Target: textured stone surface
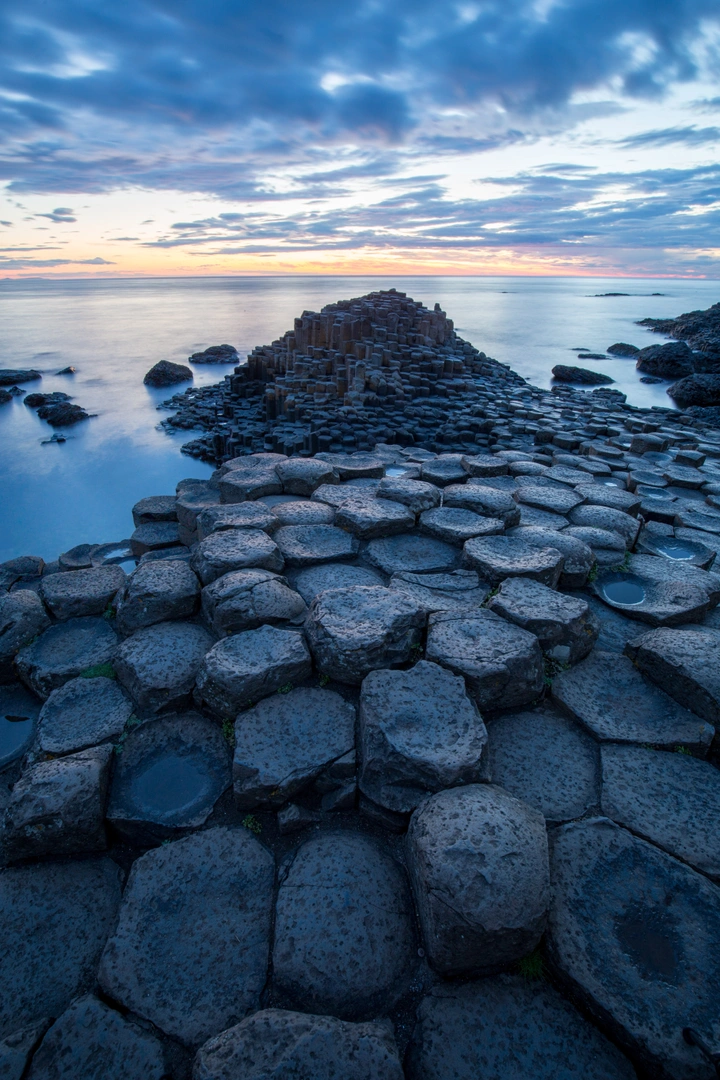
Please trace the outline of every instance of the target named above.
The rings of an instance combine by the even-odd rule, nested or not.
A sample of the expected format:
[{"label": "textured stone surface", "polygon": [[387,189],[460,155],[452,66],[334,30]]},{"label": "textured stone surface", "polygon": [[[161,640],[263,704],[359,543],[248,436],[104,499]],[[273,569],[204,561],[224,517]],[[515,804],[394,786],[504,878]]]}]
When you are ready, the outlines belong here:
[{"label": "textured stone surface", "polygon": [[64,754],[94,746],[121,734],[132,712],[132,704],[114,680],[100,676],[95,678],[80,678],[71,680],[50,695],[40,713],[38,731],[38,747],[47,754]]},{"label": "textured stone surface", "polygon": [[221,500],[224,504],[241,503],[248,499],[253,500],[264,496],[282,494],[282,484],[272,463],[245,458],[239,460],[234,468],[221,477],[218,483]]},{"label": "textured stone surface", "polygon": [[684,754],[659,752],[642,747],[609,744],[602,747],[602,810],[604,814],[716,880],[720,878],[720,839],[716,825],[720,814],[720,772],[709,764]]},{"label": "textured stone surface", "polygon": [[[283,502],[272,507],[272,512],[275,519],[275,527],[299,525],[332,525],[335,518],[335,511],[333,507],[322,503],[304,499],[290,502]],[[248,508],[258,504],[245,504]]]},{"label": "textured stone surface", "polygon": [[231,783],[230,749],[218,725],[196,714],[190,713],[152,720],[131,731],[124,742],[116,763],[107,811],[108,820],[124,839],[141,846],[154,844],[173,836],[180,830],[202,825],[208,818],[217,800]]},{"label": "textured stone surface", "polygon": [[497,593],[491,599],[488,606],[495,613],[536,635],[544,652],[561,661],[575,663],[589,654],[597,640],[600,625],[584,600],[559,593],[533,580],[524,578],[509,578],[501,584]]},{"label": "textured stone surface", "polygon": [[597,746],[592,738],[574,721],[546,705],[531,711],[503,715],[488,725],[488,743],[490,774],[493,782],[536,809],[552,824],[580,817],[599,803],[599,766]]},{"label": "textured stone surface", "polygon": [[511,494],[493,487],[484,485],[479,481],[461,485],[453,485],[445,489],[443,496],[443,506],[462,508],[486,517],[501,520],[507,528],[518,525],[520,520],[520,511]]},{"label": "textured stone surface", "polygon": [[120,566],[104,566],[92,569],[53,574],[43,579],[41,586],[42,598],[49,609],[58,620],[102,614],[126,581],[126,575]]},{"label": "textured stone surface", "polygon": [[266,570],[251,569],[232,572],[223,576],[202,590],[202,611],[208,624],[219,635],[257,628],[262,625],[302,620],[306,613],[306,604],[301,596],[288,587],[286,580]]},{"label": "textured stone surface", "polygon": [[435,485],[422,481],[393,477],[384,477],[377,488],[377,497],[399,503],[405,506],[415,515],[439,506],[441,495],[439,490]]},{"label": "textured stone surface", "polygon": [[[634,619],[655,625],[677,626],[685,623],[702,621],[709,609],[717,604],[720,593],[720,578],[717,574],[671,560],[649,555],[630,555],[626,570],[620,573],[609,571],[600,573],[592,585],[594,592],[606,603]],[[617,593],[618,582],[622,587],[630,583],[635,593],[629,597]]]},{"label": "textured stone surface", "polygon": [[293,587],[309,606],[317,594],[329,588],[342,588],[358,585],[366,586],[385,585],[385,580],[382,575],[373,569],[360,566],[330,565],[313,567],[291,573],[288,578]]},{"label": "textured stone surface", "polygon": [[717,728],[720,723],[720,631],[711,629],[673,629],[662,627],[627,642],[625,652],[639,669],[658,686],[678,702]]},{"label": "textured stone surface", "polygon": [[407,532],[415,526],[415,514],[402,504],[385,499],[371,499],[347,500],[338,508],[335,518],[335,524],[360,539],[369,540]]},{"label": "textured stone surface", "polygon": [[645,743],[672,747],[679,744],[705,751],[712,741],[714,728],[699,717],[684,709],[646,679],[626,657],[596,649],[593,654],[570,671],[561,672],[553,681],[552,698],[576,718],[593,734],[602,741]]},{"label": "textured stone surface", "polygon": [[14,786],[4,817],[1,838],[4,854],[11,860],[88,852],[101,851],[107,847],[104,820],[112,747],[98,746],[54,760],[39,762],[29,767]]},{"label": "textured stone surface", "polygon": [[487,973],[516,961],[535,948],[545,928],[550,897],[547,839],[543,815],[498,787],[487,784],[445,790],[429,798],[415,812],[410,823],[407,846],[409,867],[426,949],[431,966],[444,975]]},{"label": "textured stone surface", "polygon": [[412,903],[402,870],[375,842],[356,833],[324,832],[313,837],[299,848],[281,881],[277,900],[273,965],[276,985],[290,1000],[318,1012],[330,1012],[337,1016],[374,1016],[387,1011],[406,989],[415,946],[412,922]]},{"label": "textured stone surface", "polygon": [[470,510],[457,507],[444,506],[423,512],[420,517],[420,530],[444,542],[460,546],[467,540],[475,537],[503,533],[505,526],[500,518],[484,517]]},{"label": "textured stone surface", "polygon": [[272,533],[280,524],[273,510],[261,503],[250,502],[231,505],[212,506],[203,510],[197,517],[197,539],[202,541],[215,532],[231,529],[253,528]]},{"label": "textured stone surface", "polygon": [[127,1020],[93,996],[89,995],[75,1001],[50,1028],[33,1058],[27,1080],[92,1080],[96,1077],[108,1080],[161,1080],[166,1076],[162,1045],[153,1035]]},{"label": "textured stone surface", "polygon": [[141,629],[123,642],[114,658],[117,677],[143,715],[182,705],[188,699],[204,657],[213,644],[212,636],[202,627],[188,623],[165,622]]},{"label": "textured stone surface", "polygon": [[16,652],[51,625],[50,620],[38,595],[33,591],[25,589],[5,595],[0,595],[0,683],[9,683],[13,678],[13,663]]},{"label": "textured stone surface", "polygon": [[273,880],[273,856],[245,829],[214,828],[149,852],[134,863],[123,895],[118,924],[103,953],[99,971],[100,986],[113,998],[182,1042],[195,1045],[236,1022],[259,1007],[259,996],[265,982],[268,957]]},{"label": "textured stone surface", "polygon": [[239,633],[216,644],[206,655],[197,679],[197,696],[200,701],[220,716],[228,718],[235,716],[239,709],[273,693],[281,686],[301,682],[311,674],[311,658],[301,633],[263,626],[258,629]]},{"label": "textured stone surface", "polygon": [[318,595],[311,604],[306,626],[307,637],[316,663],[320,671],[342,682],[358,684],[374,668],[397,666],[410,658],[412,647],[419,642],[427,617],[426,609],[411,595],[378,586],[352,586],[344,589],[328,590]]},{"label": "textured stone surface", "polygon": [[603,506],[587,505],[580,505],[569,511],[568,516],[572,525],[592,527],[617,532],[623,537],[627,545],[631,545],[639,531],[640,523],[637,519],[622,511]]},{"label": "textured stone surface", "polygon": [[133,553],[137,558],[148,552],[157,550],[168,549],[179,546],[181,542],[179,526],[177,522],[153,522],[141,525],[135,529],[130,539],[130,545]]},{"label": "textured stone surface", "polygon": [[428,574],[401,573],[393,576],[389,587],[408,593],[419,601],[429,611],[451,611],[459,609],[479,609],[486,599],[490,590],[488,585],[481,580],[475,571],[456,570],[448,573]]},{"label": "textured stone surface", "polygon": [[355,708],[336,693],[326,689],[300,688],[283,695],[274,695],[239,715],[235,725],[235,748],[233,762],[234,799],[240,807],[251,809],[260,806],[280,806],[309,784],[331,763],[354,750]]},{"label": "textured stone surface", "polygon": [[403,1080],[403,1073],[390,1023],[384,1022],[350,1023],[327,1016],[320,1016],[277,1009],[267,1009],[254,1014],[233,1028],[208,1041],[199,1051],[194,1063],[193,1080],[271,1080],[287,1077],[323,1080]]},{"label": "textured stone surface", "polygon": [[454,570],[459,565],[459,555],[455,548],[431,537],[414,535],[392,537],[370,541],[367,551],[367,556],[371,563],[388,575],[403,572],[426,573]]},{"label": "textured stone surface", "polygon": [[548,930],[550,955],[565,979],[595,1013],[603,1015],[618,1036],[642,1058],[650,1075],[677,1080],[712,1080],[715,1070],[697,1048],[685,1044],[681,1030],[690,1025],[712,1044],[717,1023],[717,1001],[720,990],[720,890],[696,872],[602,817],[562,826],[554,838],[552,860],[553,899]]},{"label": "textured stone surface", "polygon": [[569,513],[573,508],[582,504],[583,498],[580,494],[568,488],[557,485],[534,485],[523,485],[520,489],[517,497],[520,502],[535,508],[564,515]]},{"label": "textured stone surface", "polygon": [[331,464],[317,459],[289,459],[276,465],[275,470],[282,484],[283,492],[299,495],[308,496],[322,484],[339,484],[339,474]]},{"label": "textured stone surface", "polygon": [[6,869],[0,872],[0,913],[3,929],[0,939],[0,1038],[47,1016],[59,1016],[75,997],[92,984],[100,952],[113,925],[120,898],[120,869],[107,857],[64,863],[40,863],[29,866]]},{"label": "textured stone surface", "polygon": [[274,534],[274,539],[288,567],[301,567],[352,559],[358,552],[358,541],[342,529],[334,525],[293,525],[280,527]]},{"label": "textured stone surface", "polygon": [[540,645],[534,635],[505,621],[490,611],[482,610],[470,613],[449,611],[430,615],[425,658],[441,665],[466,678],[468,690],[481,708],[510,708],[533,701],[543,690],[543,663]]},{"label": "textured stone surface", "polygon": [[396,812],[411,812],[428,793],[484,779],[486,768],[484,757],[487,735],[483,721],[474,703],[467,696],[463,679],[434,664],[421,661],[408,671],[373,671],[363,680],[359,710],[360,789],[374,802]]},{"label": "textured stone surface", "polygon": [[162,621],[188,618],[194,614],[199,605],[200,589],[198,579],[187,562],[168,560],[154,560],[138,567],[131,575],[118,598],[117,611],[117,629],[124,634],[129,634],[136,630]]},{"label": "textured stone surface", "polygon": [[4,1080],[23,1080],[30,1058],[51,1022],[50,1018],[46,1018],[38,1022],[22,1028],[8,1036],[0,1042],[0,1077]]},{"label": "textured stone surface", "polygon": [[149,522],[162,521],[177,521],[176,496],[172,495],[147,496],[137,502],[132,509],[133,522],[136,527]]},{"label": "textured stone surface", "polygon": [[521,977],[504,975],[485,979],[462,986],[439,985],[421,1002],[409,1057],[408,1077],[415,1080],[552,1080],[635,1080],[635,1071],[626,1058],[545,981],[529,982]]},{"label": "textured stone surface", "polygon": [[85,617],[66,621],[61,624],[52,626],[41,634],[37,641],[24,647],[17,655],[16,663],[21,679],[42,698],[46,699],[52,691],[90,668],[112,661],[118,644],[117,636],[106,620],[99,618]]},{"label": "textured stone surface", "polygon": [[558,586],[563,589],[580,588],[585,584],[595,561],[595,557],[591,548],[581,540],[571,535],[565,530],[543,528],[539,526],[521,526],[511,532],[511,536],[537,548],[555,547],[563,556],[564,560]]},{"label": "textured stone surface", "polygon": [[225,574],[236,570],[256,567],[276,572],[282,571],[284,563],[282,556],[275,542],[264,531],[257,529],[228,529],[213,533],[200,543],[192,558],[192,566],[205,586]]},{"label": "textured stone surface", "polygon": [[553,588],[557,587],[563,566],[564,558],[560,551],[553,547],[536,547],[516,537],[502,536],[492,536],[468,540],[463,547],[463,566],[477,570],[480,576],[492,585],[497,585],[508,577],[524,576]]}]

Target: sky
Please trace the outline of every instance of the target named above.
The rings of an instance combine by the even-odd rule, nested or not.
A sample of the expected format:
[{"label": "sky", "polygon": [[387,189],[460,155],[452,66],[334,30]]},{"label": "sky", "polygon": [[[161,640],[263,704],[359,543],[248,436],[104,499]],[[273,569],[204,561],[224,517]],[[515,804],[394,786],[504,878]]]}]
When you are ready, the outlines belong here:
[{"label": "sky", "polygon": [[720,278],[720,0],[187,0],[3,0],[0,10],[0,278],[314,273],[591,275]]}]

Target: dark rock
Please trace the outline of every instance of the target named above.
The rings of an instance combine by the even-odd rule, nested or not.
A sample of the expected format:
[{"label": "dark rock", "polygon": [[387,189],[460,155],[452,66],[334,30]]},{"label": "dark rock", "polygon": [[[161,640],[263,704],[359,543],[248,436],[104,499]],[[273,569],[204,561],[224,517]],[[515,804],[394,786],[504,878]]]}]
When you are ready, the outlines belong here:
[{"label": "dark rock", "polygon": [[509,577],[520,576],[531,579],[556,589],[565,559],[559,550],[551,546],[539,548],[516,537],[493,536],[473,539],[466,542],[463,549],[463,564],[468,568],[477,570],[481,578],[494,586]]},{"label": "dark rock", "polygon": [[712,629],[673,629],[662,626],[626,643],[625,651],[639,670],[679,703],[716,727],[720,727],[720,631]]},{"label": "dark rock", "polygon": [[528,484],[521,487],[517,494],[517,498],[520,503],[545,511],[565,515],[583,502],[583,497],[575,491],[565,486]]},{"label": "dark rock", "polygon": [[196,1045],[258,1009],[267,971],[274,871],[272,855],[245,829],[212,828],[148,852],[134,862],[123,897],[117,929],[105,947],[98,976],[101,986],[112,998],[185,1044]]},{"label": "dark rock", "polygon": [[10,391],[0,388],[0,404],[6,404],[12,401],[13,395]]},{"label": "dark rock", "polygon": [[[614,382],[612,377],[577,366],[555,365],[552,369],[553,379],[563,382],[576,383],[587,385],[607,385]],[[585,359],[603,359],[603,354],[583,354],[578,358]]]},{"label": "dark rock", "polygon": [[129,634],[143,627],[167,620],[188,618],[194,614],[199,605],[200,597],[200,587],[197,577],[185,561],[159,560],[139,566],[128,579],[117,599],[117,629],[124,634]]},{"label": "dark rock", "polygon": [[42,378],[41,373],[32,369],[2,369],[0,372],[0,386],[10,386],[14,384],[31,381]]},{"label": "dark rock", "polygon": [[273,538],[286,564],[292,567],[304,567],[330,562],[344,561],[354,558],[358,551],[358,540],[343,530],[332,525],[291,525],[281,527],[274,533]]},{"label": "dark rock", "polygon": [[697,406],[706,408],[720,405],[720,374],[691,374],[672,384],[667,390],[668,395],[674,399],[680,407]]},{"label": "dark rock", "polygon": [[60,624],[52,626],[43,632],[37,641],[27,645],[16,655],[16,664],[21,680],[44,700],[51,692],[70,680],[92,669],[109,664],[113,659],[118,642],[117,636],[107,621],[101,618],[84,617],[70,619]]},{"label": "dark rock", "polygon": [[173,708],[181,707],[188,701],[205,655],[213,644],[213,638],[204,628],[193,624],[167,622],[140,629],[119,646],[115,659],[115,667],[119,681],[134,701],[142,716]]},{"label": "dark rock", "polygon": [[0,912],[3,928],[0,940],[0,1038],[47,1016],[59,1016],[75,997],[93,983],[99,955],[114,923],[120,898],[120,869],[107,857],[65,862],[47,862],[3,870],[0,874]]},{"label": "dark rock", "polygon": [[378,498],[388,500],[399,503],[407,507],[413,515],[416,515],[439,506],[441,496],[438,488],[434,485],[423,481],[393,477],[386,477],[381,480],[376,493]]},{"label": "dark rock", "polygon": [[37,414],[39,418],[47,421],[51,426],[58,427],[70,426],[89,418],[89,414],[81,406],[67,402],[59,402],[61,403],[44,405],[39,408]]},{"label": "dark rock", "polygon": [[686,623],[702,621],[710,608],[716,606],[720,581],[718,575],[678,561],[647,555],[631,555],[626,566],[620,572],[604,571],[593,582],[592,587],[598,597],[607,604],[620,610],[629,617],[656,626],[677,626]]},{"label": "dark rock", "polygon": [[101,1077],[105,1080],[128,1080],[136,1077],[145,1080],[162,1080],[167,1076],[162,1045],[153,1035],[123,1017],[89,994],[75,1001],[50,1028],[33,1058],[27,1080],[90,1080],[94,1077]]},{"label": "dark rock", "polygon": [[433,460],[423,463],[421,469],[422,480],[441,488],[451,485],[464,482],[468,474],[462,463],[463,455],[441,455]]},{"label": "dark rock", "polygon": [[477,1080],[482,1077],[510,1080],[635,1080],[636,1073],[629,1061],[545,981],[532,982],[517,976],[500,975],[464,985],[440,984],[421,1002],[409,1056],[409,1076],[414,1080]]},{"label": "dark rock", "polygon": [[289,459],[276,465],[275,470],[282,484],[283,492],[305,496],[309,496],[319,487],[324,484],[339,484],[339,474],[329,463],[315,459]]},{"label": "dark rock", "polygon": [[77,369],[74,366],[70,365],[56,372],[56,375],[62,375],[75,374]]},{"label": "dark rock", "polygon": [[626,343],[616,343],[607,348],[607,353],[616,356],[635,358],[639,355],[640,351],[637,347]]},{"label": "dark rock", "polygon": [[[274,527],[304,525],[332,525],[335,518],[335,510],[331,506],[309,500],[300,499],[292,502],[284,502],[273,507],[272,511],[275,522]],[[254,504],[245,504],[247,508],[251,508]],[[271,531],[270,527],[265,531]]]},{"label": "dark rock", "polygon": [[343,588],[357,585],[368,586],[384,585],[385,580],[381,574],[370,568],[337,564],[327,564],[300,570],[290,575],[289,579],[293,587],[306,603],[310,604],[316,595],[327,589]]},{"label": "dark rock", "polygon": [[104,823],[104,816],[112,748],[108,746],[98,746],[55,760],[36,763],[26,770],[15,785],[3,819],[2,844],[5,856],[11,860],[102,851],[107,847]]},{"label": "dark rock", "polygon": [[234,463],[235,467],[219,479],[218,484],[221,500],[225,504],[234,504],[270,495],[278,495],[282,493],[282,483],[272,462],[255,459],[246,458]]},{"label": "dark rock", "polygon": [[445,506],[423,512],[420,517],[420,530],[440,540],[461,547],[467,540],[479,536],[494,535],[504,532],[505,524],[501,519],[481,516],[469,510],[456,507]]},{"label": "dark rock", "polygon": [[202,610],[208,624],[219,635],[253,629],[265,624],[276,624],[290,621],[297,622],[303,619],[307,610],[303,597],[288,587],[286,580],[268,571],[255,569],[237,571],[223,576],[202,590]]},{"label": "dark rock", "polygon": [[339,681],[358,685],[374,668],[399,666],[409,660],[414,646],[419,644],[427,616],[424,606],[410,595],[378,586],[352,586],[322,592],[312,601],[306,624],[306,635],[316,663],[320,671]]},{"label": "dark rock", "polygon": [[0,1043],[0,1076],[5,1080],[23,1080],[31,1057],[51,1022],[51,1018],[45,1018],[11,1034]]},{"label": "dark rock", "polygon": [[373,565],[389,575],[403,572],[424,573],[450,571],[457,568],[459,561],[457,549],[434,538],[412,534],[373,540],[368,544],[367,557]]},{"label": "dark rock", "polygon": [[599,505],[580,505],[570,510],[568,514],[571,523],[576,526],[602,529],[619,533],[623,538],[627,546],[632,545],[639,531],[640,524],[637,519],[622,511]]},{"label": "dark rock", "polygon": [[683,342],[671,342],[666,344],[649,346],[641,349],[637,357],[636,368],[644,373],[665,378],[681,378],[692,374],[694,370],[693,354],[689,347]]},{"label": "dark rock", "polygon": [[455,570],[449,573],[429,574],[400,573],[393,576],[389,587],[408,593],[420,602],[429,612],[446,611],[455,611],[459,609],[479,609],[483,604],[490,590],[488,585],[481,581],[475,571]]},{"label": "dark rock", "polygon": [[51,693],[40,712],[38,728],[38,748],[48,754],[65,754],[96,746],[121,734],[132,713],[132,704],[113,679],[101,676],[94,678],[80,678],[72,679]]},{"label": "dark rock", "polygon": [[148,846],[178,835],[179,830],[195,828],[205,823],[218,799],[231,784],[229,747],[218,725],[193,713],[151,720],[131,732],[121,746],[113,778],[107,814],[108,819],[123,839],[140,846]]},{"label": "dark rock", "polygon": [[103,614],[127,580],[122,567],[110,565],[86,570],[81,570],[55,574],[43,578],[40,589],[43,600],[57,620],[63,621],[84,616],[90,616]]},{"label": "dark rock", "polygon": [[317,1080],[403,1080],[403,1073],[390,1023],[379,1021],[359,1024],[340,1021],[330,1016],[318,1016],[276,1009],[267,1009],[259,1012],[210,1040],[198,1051],[193,1070],[193,1080],[234,1080],[241,1076],[246,1080],[271,1080],[275,1078],[297,1076]]},{"label": "dark rock", "polygon": [[316,454],[316,459],[328,462],[336,469],[342,481],[366,478],[379,478],[384,475],[385,467],[384,461],[375,454],[360,452],[352,454],[330,453]]},{"label": "dark rock", "polygon": [[284,564],[283,557],[276,543],[264,532],[258,529],[230,529],[212,533],[200,543],[192,558],[192,565],[205,586],[232,571],[251,568],[259,568],[277,572],[282,571]]},{"label": "dark rock", "polygon": [[501,584],[497,593],[491,599],[488,606],[492,611],[518,626],[531,632],[537,637],[544,652],[557,660],[573,664],[587,656],[593,648],[599,633],[599,623],[584,600],[569,597],[528,578],[508,578]]},{"label": "dark rock", "polygon": [[274,977],[278,990],[307,1009],[360,1018],[386,1012],[407,989],[414,951],[411,898],[401,868],[372,840],[351,832],[325,832],[312,837],[299,848],[282,878],[277,899],[273,963]]},{"label": "dark rock", "polygon": [[404,505],[385,499],[376,498],[371,500],[347,500],[338,508],[335,518],[335,524],[360,539],[369,540],[390,536],[411,530],[415,524],[415,515]]},{"label": "dark rock", "polygon": [[24,404],[31,408],[38,408],[41,406],[58,404],[59,403],[70,400],[70,396],[61,392],[54,392],[52,393],[35,393],[27,394],[24,398]]},{"label": "dark rock", "polygon": [[12,681],[14,659],[17,652],[50,626],[50,621],[40,599],[34,591],[22,589],[6,595],[0,595],[0,684]]},{"label": "dark rock", "polygon": [[543,667],[542,654],[538,640],[534,635],[505,621],[490,611],[482,610],[475,612],[441,612],[430,615],[425,659],[439,664],[464,677],[469,691],[481,709],[509,708],[529,703],[537,698],[543,687]]},{"label": "dark rock", "polygon": [[239,363],[239,356],[236,348],[227,344],[212,346],[202,351],[191,354],[189,361],[199,364]]},{"label": "dark rock", "polygon": [[146,374],[143,380],[144,384],[154,387],[163,387],[193,379],[192,370],[186,366],[163,360],[154,365]]},{"label": "dark rock", "polygon": [[555,836],[552,858],[553,900],[550,914],[548,944],[552,961],[571,988],[595,1015],[601,1016],[614,1034],[639,1057],[649,1075],[676,1080],[711,1080],[716,1070],[697,1048],[684,1042],[682,1030],[690,1025],[712,1044],[720,982],[720,890],[694,871],[603,818],[561,826]]},{"label": "dark rock", "polygon": [[177,521],[177,497],[168,495],[146,497],[140,500],[132,507],[133,522],[136,527],[145,524],[156,522],[168,522]]},{"label": "dark rock", "polygon": [[500,457],[492,455],[478,455],[474,456],[462,456],[461,463],[464,470],[469,476],[482,478],[489,477],[495,477],[508,474],[508,462]]},{"label": "dark rock", "polygon": [[669,747],[683,745],[704,752],[713,740],[714,728],[677,704],[643,677],[630,660],[615,653],[603,653],[596,649],[591,656],[570,671],[562,672],[552,682],[552,698],[578,720],[601,741],[641,743]]},{"label": "dark rock", "polygon": [[143,524],[135,529],[130,539],[131,548],[134,555],[140,557],[147,552],[180,546],[181,542],[178,523],[171,521],[157,521]]},{"label": "dark rock", "polygon": [[322,815],[299,805],[290,803],[277,812],[277,822],[280,835],[288,835],[301,830],[320,821]]},{"label": "dark rock", "polygon": [[29,747],[35,735],[36,722],[40,711],[41,703],[20,684],[0,685],[0,770],[23,755]]},{"label": "dark rock", "polygon": [[443,493],[443,506],[462,508],[486,517],[500,519],[508,528],[520,523],[520,511],[512,495],[485,484],[479,480],[461,485],[454,484],[447,487]]},{"label": "dark rock", "polygon": [[274,695],[239,715],[235,725],[235,747],[233,763],[234,793],[236,804],[242,808],[253,809],[260,806],[275,807],[282,805],[306,787],[337,760],[354,751],[355,708],[331,690],[315,688],[301,688],[282,695]]},{"label": "dark rock", "polygon": [[521,526],[509,533],[511,537],[518,539],[531,546],[539,549],[554,548],[562,554],[564,560],[558,586],[562,589],[580,588],[585,584],[595,562],[595,557],[591,548],[581,540],[569,534],[566,530],[554,530],[537,526]]},{"label": "dark rock", "polygon": [[543,816],[499,787],[483,784],[445,790],[427,799],[413,814],[408,833],[408,862],[427,955],[432,967],[445,976],[488,973],[517,961],[536,947],[545,928],[550,897],[547,838]]},{"label": "dark rock", "polygon": [[234,717],[240,709],[277,691],[280,687],[304,681],[310,675],[312,662],[302,634],[269,626],[263,626],[258,629],[245,631],[219,642],[206,654],[197,678],[197,699],[220,717]]},{"label": "dark rock", "polygon": [[434,664],[421,661],[408,671],[372,671],[362,682],[359,712],[360,789],[377,804],[399,813],[410,813],[428,793],[485,779],[486,765],[484,753],[487,737],[485,726],[476,706],[467,696],[463,680]]}]

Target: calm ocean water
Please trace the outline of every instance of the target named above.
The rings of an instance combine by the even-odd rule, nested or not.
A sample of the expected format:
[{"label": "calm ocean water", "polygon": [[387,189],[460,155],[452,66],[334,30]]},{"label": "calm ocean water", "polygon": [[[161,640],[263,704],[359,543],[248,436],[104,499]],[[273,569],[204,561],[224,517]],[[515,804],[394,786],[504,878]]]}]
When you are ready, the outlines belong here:
[{"label": "calm ocean water", "polygon": [[[71,281],[0,281],[0,367],[34,367],[43,372],[42,384],[26,384],[27,390],[64,390],[96,417],[70,430],[66,444],[42,445],[53,431],[17,398],[0,408],[0,562],[20,554],[37,554],[49,560],[78,543],[118,541],[132,533],[131,505],[142,496],[172,492],[181,477],[209,475],[210,467],[181,455],[180,446],[191,434],[171,436],[155,428],[164,415],[155,408],[173,390],[150,390],[141,382],[147,369],[162,358],[184,362],[190,353],[226,341],[243,353],[284,333],[299,312],[380,288],[396,287],[431,306],[437,301],[454,320],[458,333],[538,386],[549,386],[552,365],[572,362],[574,346],[601,352],[617,340],[643,345],[664,340],[633,324],[643,317],[669,317],[720,301],[720,282],[581,278],[284,277]],[[635,405],[669,405],[665,387],[640,384],[632,360],[608,360],[584,363],[609,375]],[[195,367],[195,385],[216,382],[229,367]],[[54,373],[71,363],[78,371],[73,377]],[[623,297],[596,297],[612,290],[631,294]]]}]

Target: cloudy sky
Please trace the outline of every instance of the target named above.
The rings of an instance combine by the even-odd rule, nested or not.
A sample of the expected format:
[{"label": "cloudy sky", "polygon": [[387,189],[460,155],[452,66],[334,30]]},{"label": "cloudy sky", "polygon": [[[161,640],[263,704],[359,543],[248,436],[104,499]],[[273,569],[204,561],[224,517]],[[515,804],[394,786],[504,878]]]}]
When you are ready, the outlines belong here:
[{"label": "cloudy sky", "polygon": [[3,0],[0,10],[0,276],[265,273],[478,273],[720,276],[720,2],[714,0],[272,0]]}]

